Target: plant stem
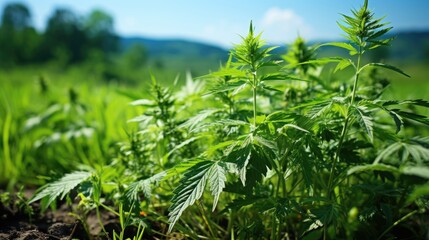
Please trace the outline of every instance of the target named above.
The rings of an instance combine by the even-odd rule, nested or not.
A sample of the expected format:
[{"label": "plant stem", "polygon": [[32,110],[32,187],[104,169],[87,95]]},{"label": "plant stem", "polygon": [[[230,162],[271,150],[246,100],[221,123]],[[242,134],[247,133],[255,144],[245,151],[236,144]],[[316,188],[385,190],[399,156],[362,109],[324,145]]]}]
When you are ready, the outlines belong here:
[{"label": "plant stem", "polygon": [[201,213],[202,213],[202,217],[208,228],[210,233],[214,239],[216,237],[212,228],[211,229],[211,225],[208,221],[208,219],[206,215],[207,215],[206,212],[203,207],[200,201],[198,201],[198,204],[197,204],[199,208]]},{"label": "plant stem", "polygon": [[257,106],[257,80],[256,71],[254,71],[253,73],[252,71],[253,79],[253,125],[256,130],[256,126]]},{"label": "plant stem", "polygon": [[103,222],[101,218],[101,214],[100,213],[98,205],[95,209],[96,211],[96,215],[98,220],[103,232],[104,232],[105,235],[106,233],[106,237],[109,238],[108,232],[106,230],[104,226]]},{"label": "plant stem", "polygon": [[382,233],[377,239],[377,240],[381,239],[384,235],[388,233],[392,228],[396,226],[400,223],[404,221],[408,218],[417,213],[418,211],[419,210],[415,210],[407,214],[395,222]]},{"label": "plant stem", "polygon": [[359,47],[358,59],[357,60],[356,70],[353,87],[351,100],[349,105],[347,108],[345,121],[344,125],[342,129],[340,138],[334,161],[331,167],[330,174],[328,182],[327,190],[328,198],[331,198],[333,190],[333,179],[334,173],[336,166],[339,161],[339,156],[341,152],[342,146],[349,127],[350,117],[350,113],[349,115],[350,110],[354,103],[357,90],[358,83],[360,70],[361,58],[363,53],[362,52],[362,47]]}]

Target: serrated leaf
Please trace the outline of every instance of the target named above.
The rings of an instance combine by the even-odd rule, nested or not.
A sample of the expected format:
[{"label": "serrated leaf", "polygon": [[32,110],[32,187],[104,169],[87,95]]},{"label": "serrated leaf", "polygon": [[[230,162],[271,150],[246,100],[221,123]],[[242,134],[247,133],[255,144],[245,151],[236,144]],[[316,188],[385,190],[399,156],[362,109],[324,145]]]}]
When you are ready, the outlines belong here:
[{"label": "serrated leaf", "polygon": [[407,77],[411,77],[410,76],[398,68],[387,64],[379,63],[369,63],[362,67],[359,72],[360,72],[367,67],[371,67],[369,66],[375,67],[379,67],[388,69],[394,71]]},{"label": "serrated leaf", "polygon": [[337,222],[341,213],[341,207],[337,204],[331,203],[333,204],[329,203],[328,204],[320,207],[312,211],[316,216],[318,220],[320,220],[323,225],[329,225],[333,223]]},{"label": "serrated leaf", "polygon": [[210,90],[205,94],[203,95],[208,95],[213,94],[225,92],[235,90],[240,87],[242,88],[247,85],[247,82],[242,80],[238,80],[238,81],[229,82],[226,84],[219,85]]},{"label": "serrated leaf", "polygon": [[88,179],[92,174],[91,172],[81,171],[77,171],[71,173],[65,174],[63,177],[56,181],[48,184],[41,188],[42,190],[35,195],[30,201],[29,203],[32,203],[41,199],[46,198],[48,199],[42,207],[45,210],[55,199],[59,198],[60,200],[64,198],[68,193],[80,184]]},{"label": "serrated leaf", "polygon": [[170,225],[168,229],[168,233],[171,232],[175,224],[179,219],[182,214],[186,208],[194,204],[202,195],[208,179],[209,175],[209,171],[214,162],[208,161],[204,161],[197,164],[186,170],[184,177],[180,180],[180,184],[174,191],[174,195],[172,199],[172,204],[169,209],[169,221]]},{"label": "serrated leaf", "polygon": [[244,186],[245,186],[246,180],[247,166],[249,163],[252,153],[250,149],[251,148],[247,148],[239,152],[242,154],[239,154],[236,160],[237,167],[239,172],[240,179],[243,185]]},{"label": "serrated leaf", "polygon": [[223,163],[219,162],[215,162],[217,163],[213,164],[208,173],[209,177],[208,178],[208,182],[210,186],[210,190],[212,194],[214,197],[212,211],[214,211],[218,202],[219,197],[221,193],[225,187],[226,177],[225,167]]},{"label": "serrated leaf", "polygon": [[367,111],[366,113],[366,108],[363,106],[357,106],[359,107],[354,107],[356,113],[355,116],[357,119],[360,126],[364,128],[367,134],[371,141],[372,143],[373,141],[373,125],[374,127],[373,120],[373,119],[370,115],[369,117]]},{"label": "serrated leaf", "polygon": [[429,119],[425,116],[417,114],[410,112],[403,111],[398,109],[393,109],[391,110],[395,112],[404,118],[410,119],[424,124],[427,125],[429,125]]},{"label": "serrated leaf", "polygon": [[139,193],[142,192],[147,200],[150,200],[152,193],[152,185],[157,184],[164,179],[164,178],[167,174],[167,171],[163,171],[149,178],[142,180],[136,181],[131,183],[125,191],[125,196],[133,202],[135,201],[135,202],[139,201]]},{"label": "serrated leaf", "polygon": [[185,122],[178,127],[183,128],[187,128],[191,131],[194,130],[195,127],[203,121],[212,115],[220,111],[223,111],[220,109],[208,109],[202,111],[196,115],[190,118]]}]

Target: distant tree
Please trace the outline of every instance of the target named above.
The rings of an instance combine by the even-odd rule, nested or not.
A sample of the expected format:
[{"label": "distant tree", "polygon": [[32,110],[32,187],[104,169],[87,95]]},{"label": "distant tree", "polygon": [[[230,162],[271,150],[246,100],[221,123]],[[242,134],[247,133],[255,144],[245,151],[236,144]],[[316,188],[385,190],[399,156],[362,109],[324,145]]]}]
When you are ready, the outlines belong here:
[{"label": "distant tree", "polygon": [[147,53],[146,49],[142,44],[136,43],[135,43],[128,48],[125,53],[124,53],[122,58],[125,65],[128,69],[137,69],[142,67],[146,64],[147,60]]},{"label": "distant tree", "polygon": [[0,59],[1,63],[6,65],[11,64],[20,64],[32,62],[37,59],[40,45],[40,37],[36,30],[32,27],[31,14],[30,10],[23,4],[19,3],[8,3],[3,10],[0,29]]},{"label": "distant tree", "polygon": [[91,12],[86,18],[84,22],[84,29],[86,34],[89,39],[92,49],[97,49],[105,53],[115,52],[118,48],[118,38],[115,34],[114,29],[114,21],[112,16],[102,10],[96,9]]},{"label": "distant tree", "polygon": [[55,10],[52,16],[48,20],[46,30],[44,36],[44,48],[45,58],[49,59],[53,57],[61,61],[66,64],[78,62],[84,59],[88,44],[88,40],[82,26],[80,19],[71,11],[67,9],[61,8]]},{"label": "distant tree", "polygon": [[10,3],[5,6],[5,7],[3,11],[2,20],[2,27],[6,28],[10,28],[14,30],[14,31],[18,31],[22,30],[31,26],[31,15],[30,11],[24,4],[18,3]]}]

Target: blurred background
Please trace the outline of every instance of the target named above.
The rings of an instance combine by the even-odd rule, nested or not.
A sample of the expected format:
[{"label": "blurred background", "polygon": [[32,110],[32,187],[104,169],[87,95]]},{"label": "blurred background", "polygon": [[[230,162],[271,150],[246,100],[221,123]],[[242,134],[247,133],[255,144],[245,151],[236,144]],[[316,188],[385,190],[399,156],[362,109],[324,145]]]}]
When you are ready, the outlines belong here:
[{"label": "blurred background", "polygon": [[[299,35],[312,44],[335,40],[342,41],[341,31],[336,22],[342,18],[341,13],[349,14],[350,10],[359,7],[362,1],[350,1],[334,0],[327,3],[321,0],[301,1],[288,1],[280,0],[251,2],[243,1],[198,1],[194,0],[174,1],[123,1],[103,0],[87,1],[57,0],[28,1],[0,1],[1,15],[0,50],[0,66],[7,67],[46,63],[64,67],[78,64],[87,63],[84,68],[97,78],[133,83],[140,81],[148,76],[148,69],[166,78],[173,78],[176,74],[189,71],[194,75],[200,75],[216,69],[227,57],[229,48],[240,41],[240,35],[246,35],[250,21],[254,23],[257,32],[262,32],[262,37],[269,44],[281,46],[281,51]],[[429,17],[426,12],[429,7],[429,2],[420,0],[402,1],[393,1],[373,0],[368,4],[378,17],[385,17],[393,28],[390,34],[397,37],[390,48],[385,48],[373,53],[372,58],[396,64],[409,70],[414,79],[423,80],[429,57]],[[330,55],[329,51],[320,56]]]}]

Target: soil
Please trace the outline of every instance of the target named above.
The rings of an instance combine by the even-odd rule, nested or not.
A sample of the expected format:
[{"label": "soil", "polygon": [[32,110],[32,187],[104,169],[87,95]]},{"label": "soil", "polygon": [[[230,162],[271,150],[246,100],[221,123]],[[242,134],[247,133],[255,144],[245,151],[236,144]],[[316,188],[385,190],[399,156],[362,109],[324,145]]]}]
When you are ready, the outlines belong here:
[{"label": "soil", "polygon": [[[37,239],[48,240],[55,240],[78,239],[87,240],[112,239],[114,238],[103,233],[100,223],[94,212],[90,212],[85,220],[79,220],[77,216],[70,214],[75,206],[69,206],[65,204],[60,205],[55,211],[47,210],[42,213],[40,210],[40,205],[36,203],[30,205],[34,214],[29,214],[24,207],[18,205],[19,202],[23,203],[22,199],[15,196],[11,196],[9,202],[0,201],[0,240],[33,240]],[[103,225],[107,233],[112,234],[114,230],[120,232],[119,218],[108,212],[102,211],[101,214]],[[135,237],[136,229],[130,227],[125,233],[126,237]],[[85,221],[88,230],[86,230],[82,221]],[[31,196],[32,193],[25,192],[26,196]]]}]

